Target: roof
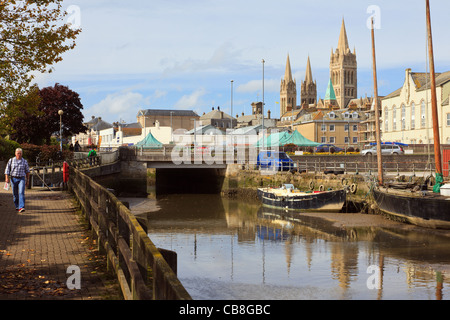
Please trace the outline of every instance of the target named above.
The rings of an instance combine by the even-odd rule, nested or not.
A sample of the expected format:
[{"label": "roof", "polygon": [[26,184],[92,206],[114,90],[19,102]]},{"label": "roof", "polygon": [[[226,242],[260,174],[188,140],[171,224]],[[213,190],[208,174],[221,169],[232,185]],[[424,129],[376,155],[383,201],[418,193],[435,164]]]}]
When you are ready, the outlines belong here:
[{"label": "roof", "polygon": [[[427,90],[431,88],[431,83],[430,78],[428,73],[411,72],[410,74],[418,92],[421,91]],[[441,86],[450,81],[450,71],[442,73],[435,73],[436,77],[435,79],[436,87]],[[403,86],[381,99],[384,100],[400,96]]]},{"label": "roof", "polygon": [[222,111],[218,110],[213,110],[208,113],[201,116],[200,119],[200,120],[213,119],[234,119],[233,117],[229,115]]},{"label": "roof", "polygon": [[118,125],[122,127],[123,128],[127,128],[131,129],[132,128],[136,128],[141,129],[142,127],[140,123],[133,123],[125,124],[127,123],[122,123]]},{"label": "roof", "polygon": [[245,135],[251,133],[255,133],[259,132],[262,128],[262,126],[260,123],[259,125],[249,126],[239,128],[234,130],[231,134],[234,135]]},{"label": "roof", "polygon": [[140,116],[178,116],[195,117],[199,117],[198,114],[191,110],[178,110],[158,109],[148,109],[144,110],[139,110],[138,114],[138,118]]},{"label": "roof", "polygon": [[136,146],[144,148],[160,148],[164,145],[156,139],[152,134],[153,133],[149,133],[144,140],[140,141],[141,142],[136,143]]},{"label": "roof", "polygon": [[[317,146],[321,144],[310,140],[306,138],[296,130],[291,134],[286,131],[274,133],[264,139],[264,147],[274,147],[278,146],[278,147],[290,144],[294,144],[298,146]],[[256,146],[261,146],[263,143],[263,139],[260,139],[256,144]]]},{"label": "roof", "polygon": [[200,126],[191,130],[186,132],[186,134],[191,135],[195,133],[196,134],[213,134],[222,133],[222,131],[213,126],[209,124],[208,125]]},{"label": "roof", "polygon": [[284,113],[281,117],[281,118],[286,117],[291,117],[293,115],[297,115],[302,111],[299,109],[297,109],[293,111],[288,111]]},{"label": "roof", "polygon": [[384,100],[399,96],[400,96],[401,91],[403,87],[401,88],[400,88],[389,94],[385,96],[382,100]]},{"label": "roof", "polygon": [[[449,81],[450,81],[450,71],[446,71],[448,72],[440,73],[436,73],[436,79],[435,77],[436,87],[437,87],[442,85]],[[418,91],[422,91],[431,88],[431,80],[430,82],[429,77],[427,74],[427,77],[425,77],[424,85],[416,90]]]},{"label": "roof", "polygon": [[324,100],[336,100],[336,97],[332,82],[330,77]]},{"label": "roof", "polygon": [[[365,120],[367,117],[365,111],[352,110],[346,109],[341,109],[339,110],[334,110],[326,111],[324,110],[308,113],[299,118],[299,120],[295,123],[302,123],[314,121],[346,121],[344,122],[352,121],[350,122]],[[353,118],[353,114],[358,114],[358,118]]]},{"label": "roof", "polygon": [[90,121],[86,123],[86,126],[90,129],[95,131],[99,131],[107,129],[113,128],[113,125],[109,123],[102,120],[101,117],[95,118],[93,117]]}]

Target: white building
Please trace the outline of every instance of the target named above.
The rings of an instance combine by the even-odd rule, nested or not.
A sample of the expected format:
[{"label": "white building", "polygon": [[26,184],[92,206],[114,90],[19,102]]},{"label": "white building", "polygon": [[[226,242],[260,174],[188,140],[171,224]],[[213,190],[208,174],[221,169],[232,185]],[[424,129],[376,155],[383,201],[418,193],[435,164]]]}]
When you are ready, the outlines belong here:
[{"label": "white building", "polygon": [[[406,69],[404,83],[402,87],[386,96],[382,100],[382,115],[380,123],[383,141],[401,142],[408,144],[434,144],[433,129],[433,123],[431,109],[431,95],[429,74],[412,72],[411,69]],[[450,85],[450,71],[442,73],[436,73],[436,85],[437,101],[439,124],[439,131],[441,144],[450,144],[450,107],[449,103]]]}]

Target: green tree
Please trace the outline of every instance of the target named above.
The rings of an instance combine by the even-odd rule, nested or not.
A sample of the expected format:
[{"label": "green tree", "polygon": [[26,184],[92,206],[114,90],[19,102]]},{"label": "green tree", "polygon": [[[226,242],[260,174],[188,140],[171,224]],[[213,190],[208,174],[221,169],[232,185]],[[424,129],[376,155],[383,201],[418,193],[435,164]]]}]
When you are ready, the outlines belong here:
[{"label": "green tree", "polygon": [[[0,136],[17,136],[18,132],[15,130],[24,128],[18,128],[15,124],[19,119],[28,118],[33,118],[42,115],[38,108],[41,101],[39,87],[36,85],[31,86],[26,94],[22,96],[16,97],[8,103],[7,107],[3,110],[3,114],[0,118]],[[28,132],[26,136],[32,136],[38,133],[39,129],[33,123],[29,123],[30,127],[24,130]],[[32,133],[33,128],[35,132]]]},{"label": "green tree", "polygon": [[24,96],[33,78],[33,73],[38,72],[43,73],[52,71],[52,65],[62,60],[62,53],[75,48],[75,39],[82,29],[76,29],[65,23],[64,20],[67,14],[62,8],[62,0],[8,0],[0,2],[0,109],[5,113],[6,105],[18,97]]},{"label": "green tree", "polygon": [[[63,111],[62,121],[63,137],[68,137],[78,133],[88,130],[83,124],[84,117],[82,113],[83,106],[77,93],[64,86],[56,83],[54,87],[47,87],[39,90],[39,104],[37,109],[30,108],[21,108],[22,112],[21,116],[16,118],[11,127],[12,131],[11,137],[16,141],[20,143],[29,143],[39,145],[45,143],[50,144],[50,139],[53,134],[59,136],[60,122],[59,110]],[[31,103],[36,101],[33,91],[32,97],[23,100]]]}]

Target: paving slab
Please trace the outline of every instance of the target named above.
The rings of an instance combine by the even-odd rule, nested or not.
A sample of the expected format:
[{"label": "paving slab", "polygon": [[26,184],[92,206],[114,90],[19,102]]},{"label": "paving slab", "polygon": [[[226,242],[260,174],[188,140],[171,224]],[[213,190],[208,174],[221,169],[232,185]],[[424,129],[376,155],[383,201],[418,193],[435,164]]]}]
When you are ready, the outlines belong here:
[{"label": "paving slab", "polygon": [[105,258],[98,255],[95,243],[77,211],[71,195],[67,192],[63,191],[34,188],[26,191],[26,209],[24,213],[18,213],[14,207],[11,190],[0,189],[0,300],[101,300],[122,299],[114,282],[113,277],[104,272]]}]

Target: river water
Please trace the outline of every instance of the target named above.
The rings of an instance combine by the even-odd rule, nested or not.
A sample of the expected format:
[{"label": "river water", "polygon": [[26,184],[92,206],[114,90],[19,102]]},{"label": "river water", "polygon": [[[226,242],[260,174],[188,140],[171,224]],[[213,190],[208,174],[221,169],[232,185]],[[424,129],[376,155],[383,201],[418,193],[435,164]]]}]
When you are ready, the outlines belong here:
[{"label": "river water", "polygon": [[225,199],[215,195],[167,195],[154,200],[143,199],[130,202],[130,207],[136,215],[145,212],[148,220],[148,234],[157,247],[175,251],[178,256],[178,278],[195,300],[232,300],[353,299],[375,300],[380,299],[424,299],[429,300],[450,298],[450,238],[437,234],[413,229],[389,227],[347,227],[318,215],[297,214],[265,208],[256,203]]}]

